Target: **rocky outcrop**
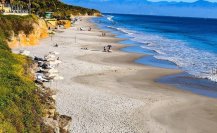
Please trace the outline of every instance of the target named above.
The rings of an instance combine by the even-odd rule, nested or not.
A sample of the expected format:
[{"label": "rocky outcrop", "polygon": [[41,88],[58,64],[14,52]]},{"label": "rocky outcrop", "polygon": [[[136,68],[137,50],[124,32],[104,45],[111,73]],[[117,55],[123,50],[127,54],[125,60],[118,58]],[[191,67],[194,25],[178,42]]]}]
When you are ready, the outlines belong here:
[{"label": "rocky outcrop", "polygon": [[[56,109],[56,93],[50,88],[46,87],[42,84],[36,84],[38,88],[37,91],[37,93],[41,101],[43,108],[43,118],[41,118],[41,124],[43,128],[44,126],[42,133],[69,133],[70,126],[72,121],[72,118],[68,116],[59,114]],[[31,72],[35,73],[38,67],[36,62],[32,64],[30,72]]]},{"label": "rocky outcrop", "polygon": [[43,124],[45,128],[46,127],[43,132],[45,133],[49,132],[50,133],[69,133],[69,129],[71,124],[72,118],[68,116],[64,115],[60,115],[56,110],[55,103],[55,93],[49,88],[47,88],[42,85],[39,86],[40,98],[41,98],[43,103],[45,106],[44,110],[43,108],[44,114],[43,112],[44,116],[42,119],[42,126]]},{"label": "rocky outcrop", "polygon": [[45,38],[49,36],[48,31],[47,25],[45,21],[43,19],[39,19],[38,22],[39,23],[33,23],[33,25],[34,29],[32,33],[28,35],[24,34],[24,32],[20,32],[18,35],[14,35],[14,33],[12,33],[12,35],[9,41],[8,40],[8,45],[10,48],[14,48],[22,46],[28,46],[37,45],[39,42],[39,40]]}]

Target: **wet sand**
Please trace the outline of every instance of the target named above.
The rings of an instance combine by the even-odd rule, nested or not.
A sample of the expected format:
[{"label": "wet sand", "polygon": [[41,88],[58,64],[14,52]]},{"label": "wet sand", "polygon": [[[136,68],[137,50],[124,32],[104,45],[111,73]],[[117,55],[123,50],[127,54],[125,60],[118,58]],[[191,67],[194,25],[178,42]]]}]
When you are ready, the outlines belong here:
[{"label": "wet sand", "polygon": [[[119,39],[108,33],[106,37],[101,37],[101,30],[96,28],[96,26],[88,21],[89,18],[85,18],[74,26],[78,28],[86,26],[91,26],[93,31],[80,31],[71,29],[67,29],[62,33],[58,33],[53,37],[53,41],[49,38],[42,40],[38,46],[24,48],[31,51],[31,55],[42,57],[50,51],[56,51],[60,53],[59,58],[63,62],[59,67],[59,75],[63,76],[64,80],[54,82],[46,85],[51,87],[57,91],[57,108],[60,113],[68,115],[72,117],[71,133],[120,133],[124,132],[131,133],[206,133],[215,133],[217,130],[217,100],[210,98],[201,96],[185,91],[179,90],[174,87],[168,85],[155,82],[155,80],[163,76],[180,73],[179,70],[160,68],[135,64],[134,60],[142,56],[141,54],[126,53],[118,50],[124,46],[118,44]],[[113,45],[113,53],[102,52],[104,46],[109,44]],[[52,46],[57,43],[59,44],[58,49]],[[80,48],[88,48],[88,50],[84,50]]]}]

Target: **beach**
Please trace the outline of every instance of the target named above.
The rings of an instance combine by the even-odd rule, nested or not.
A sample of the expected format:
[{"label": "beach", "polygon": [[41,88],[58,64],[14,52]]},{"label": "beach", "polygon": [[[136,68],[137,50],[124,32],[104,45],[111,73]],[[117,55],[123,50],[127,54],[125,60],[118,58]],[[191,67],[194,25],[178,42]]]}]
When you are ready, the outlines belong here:
[{"label": "beach", "polygon": [[[125,47],[117,43],[123,39],[116,38],[113,34],[107,32],[105,37],[101,37],[102,30],[98,28],[93,23],[89,22],[90,17],[83,17],[82,21],[77,22],[73,28],[65,29],[60,30],[64,32],[57,32],[52,38],[48,38],[41,40],[39,45],[22,48],[31,52],[31,56],[35,56],[42,57],[50,51],[56,51],[60,53],[58,56],[62,62],[58,67],[59,73],[65,79],[44,84],[57,92],[56,100],[58,112],[72,117],[71,133],[120,133],[124,132],[131,133],[197,133],[201,132],[214,133],[217,131],[217,100],[215,99],[194,94],[190,92],[177,89],[175,87],[155,82],[155,80],[163,76],[180,73],[181,71],[173,69],[168,69],[142,65],[134,63],[134,60],[144,55],[123,52],[118,49]],[[103,47],[107,45],[112,45],[112,52],[103,52]],[[92,31],[85,31],[75,30],[75,26],[78,30],[81,27],[91,27]],[[55,43],[60,46],[54,47]],[[14,48],[14,51],[19,50]]]}]

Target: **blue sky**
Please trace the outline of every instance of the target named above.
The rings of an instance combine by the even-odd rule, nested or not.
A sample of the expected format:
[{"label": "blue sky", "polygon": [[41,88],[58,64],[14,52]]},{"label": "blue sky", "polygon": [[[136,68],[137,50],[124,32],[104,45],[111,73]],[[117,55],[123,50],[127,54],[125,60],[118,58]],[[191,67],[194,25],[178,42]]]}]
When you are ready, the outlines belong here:
[{"label": "blue sky", "polygon": [[[193,2],[197,0],[164,0],[167,1],[180,1],[189,2]],[[148,0],[151,1],[156,2],[161,1],[163,0]],[[217,2],[217,0],[206,0],[212,2]]]},{"label": "blue sky", "polygon": [[[198,0],[149,0],[151,2],[146,2],[147,0],[62,0],[62,1],[67,3],[70,4],[84,7],[96,9],[104,13],[111,13],[132,14],[153,15],[174,16],[197,17],[213,18],[217,18],[217,3],[210,3],[204,1],[217,2],[217,0],[199,0],[201,2],[191,3],[196,1]],[[159,3],[154,3],[160,1],[167,1],[169,2],[174,1],[178,2],[182,1],[183,2],[188,2],[186,3],[165,3],[167,2]]]},{"label": "blue sky", "polygon": [[[147,0],[150,1],[154,2],[165,1],[170,1],[168,2],[174,1],[181,2],[179,1],[188,2],[194,2],[198,0]],[[85,0],[87,1],[110,1],[108,0]],[[74,1],[78,2],[76,1],[84,1],[84,0],[67,0],[70,1],[74,2]],[[213,2],[217,2],[217,0],[205,0],[208,1]],[[119,1],[125,1],[123,0],[116,0]],[[62,1],[68,1],[65,0]],[[142,1],[143,0],[141,0],[141,1]]]},{"label": "blue sky", "polygon": [[[169,1],[169,2],[173,1],[177,1],[180,2],[178,1],[189,2],[194,2],[198,0],[147,0],[150,1],[156,2],[163,1]],[[213,2],[217,2],[217,0],[205,0],[208,1]],[[83,1],[81,0],[70,0],[73,1]],[[109,1],[107,0],[97,0],[100,1]],[[116,0],[119,1],[124,1],[122,0]],[[91,1],[93,0],[88,0]],[[63,0],[63,1],[64,1],[65,0]]]}]

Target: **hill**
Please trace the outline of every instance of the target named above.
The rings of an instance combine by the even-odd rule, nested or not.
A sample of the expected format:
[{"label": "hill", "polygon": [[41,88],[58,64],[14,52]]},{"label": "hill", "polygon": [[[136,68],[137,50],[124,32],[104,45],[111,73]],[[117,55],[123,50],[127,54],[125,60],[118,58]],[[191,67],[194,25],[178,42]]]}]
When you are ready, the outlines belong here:
[{"label": "hill", "polygon": [[68,18],[72,15],[93,15],[95,16],[100,15],[100,12],[94,9],[85,8],[78,6],[74,6],[65,4],[62,2],[58,0],[31,0],[31,6],[29,6],[29,0],[15,0],[11,3],[15,6],[19,6],[22,7],[27,10],[31,7],[31,13],[38,14],[36,15],[43,16],[45,12],[54,12],[54,16],[58,18]]}]

